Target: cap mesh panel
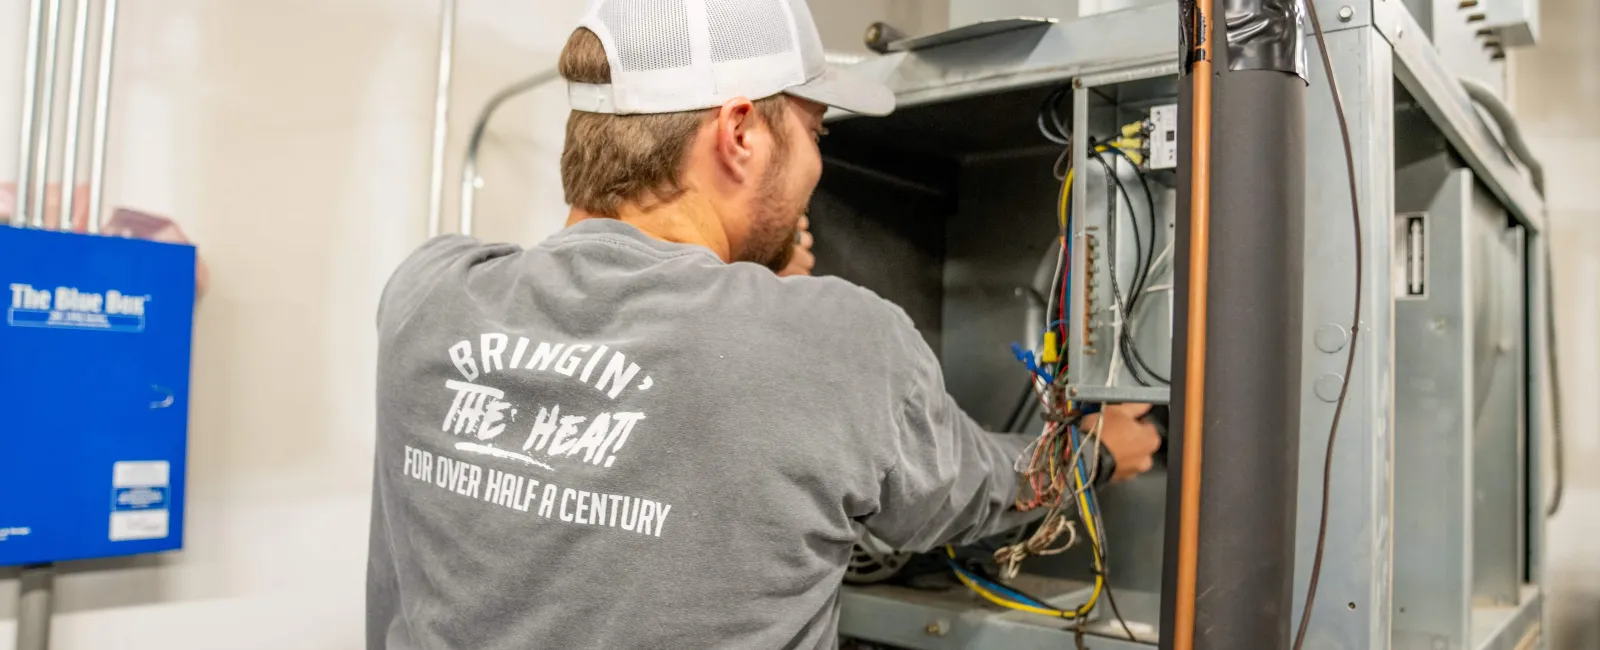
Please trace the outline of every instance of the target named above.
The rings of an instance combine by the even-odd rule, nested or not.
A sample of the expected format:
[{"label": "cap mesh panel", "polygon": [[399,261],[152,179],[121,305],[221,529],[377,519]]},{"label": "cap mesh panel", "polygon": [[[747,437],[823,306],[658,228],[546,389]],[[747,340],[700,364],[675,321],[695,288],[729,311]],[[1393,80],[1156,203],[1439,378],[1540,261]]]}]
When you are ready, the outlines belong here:
[{"label": "cap mesh panel", "polygon": [[611,33],[613,44],[619,51],[614,53],[624,71],[641,71],[686,67],[692,64],[690,37],[686,10],[683,0],[608,0],[601,6],[600,19]]},{"label": "cap mesh panel", "polygon": [[783,6],[779,0],[706,0],[712,60],[716,62],[726,62],[791,52],[796,49]]}]

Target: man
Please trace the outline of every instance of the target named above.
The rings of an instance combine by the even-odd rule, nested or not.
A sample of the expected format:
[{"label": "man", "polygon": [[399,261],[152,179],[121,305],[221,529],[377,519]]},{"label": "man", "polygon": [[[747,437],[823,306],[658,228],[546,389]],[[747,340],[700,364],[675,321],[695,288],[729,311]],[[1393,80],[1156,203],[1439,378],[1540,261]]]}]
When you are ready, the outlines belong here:
[{"label": "man", "polygon": [[[837,644],[838,589],[851,547],[863,527],[900,549],[970,542],[1029,521],[1012,508],[1019,484],[1012,466],[1028,440],[983,431],[947,396],[937,360],[902,310],[863,289],[833,278],[779,277],[773,270],[809,271],[809,238],[800,224],[823,167],[817,145],[826,106],[882,116],[894,108],[888,89],[824,67],[820,42],[803,0],[598,0],[561,55],[573,107],[562,164],[570,227],[532,249],[447,236],[427,244],[396,271],[379,306],[378,433],[368,603],[370,649],[646,648],[831,648]],[[1109,412],[1103,439],[1124,479],[1146,470],[1160,440],[1135,410]]]}]

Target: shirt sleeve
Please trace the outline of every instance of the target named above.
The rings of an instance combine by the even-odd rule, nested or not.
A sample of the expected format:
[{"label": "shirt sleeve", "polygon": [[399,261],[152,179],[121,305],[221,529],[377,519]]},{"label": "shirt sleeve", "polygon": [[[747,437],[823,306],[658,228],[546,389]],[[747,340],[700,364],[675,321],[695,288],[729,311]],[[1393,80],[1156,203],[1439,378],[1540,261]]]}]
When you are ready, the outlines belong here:
[{"label": "shirt sleeve", "polygon": [[896,548],[908,551],[925,551],[943,544],[968,544],[1037,519],[1039,514],[1018,512],[1014,506],[1020,485],[1014,463],[1030,441],[1029,436],[989,433],[959,407],[946,391],[938,360],[904,314],[900,312],[895,334],[891,339],[891,362],[900,365],[903,400],[897,407],[895,430],[890,437],[892,464],[882,480],[878,512],[863,521],[870,532]]},{"label": "shirt sleeve", "polygon": [[448,267],[455,259],[469,252],[479,245],[475,239],[458,235],[442,235],[428,241],[406,258],[391,276],[382,292],[377,313],[377,326],[380,333],[393,333],[400,329],[438,284],[441,270]]}]

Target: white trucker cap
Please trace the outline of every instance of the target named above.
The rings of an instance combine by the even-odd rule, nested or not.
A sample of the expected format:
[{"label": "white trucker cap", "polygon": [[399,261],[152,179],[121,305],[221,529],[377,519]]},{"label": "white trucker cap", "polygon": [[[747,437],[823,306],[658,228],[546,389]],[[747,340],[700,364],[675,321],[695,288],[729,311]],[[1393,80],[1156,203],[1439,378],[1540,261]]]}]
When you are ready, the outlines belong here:
[{"label": "white trucker cap", "polygon": [[859,114],[877,116],[888,115],[895,107],[895,95],[883,84],[828,65],[818,31],[805,0],[593,0],[580,26],[596,33],[605,48],[612,72],[611,85],[569,83],[569,98],[572,110],[612,114],[652,114],[681,112],[715,108],[736,97],[758,100],[784,93]]}]

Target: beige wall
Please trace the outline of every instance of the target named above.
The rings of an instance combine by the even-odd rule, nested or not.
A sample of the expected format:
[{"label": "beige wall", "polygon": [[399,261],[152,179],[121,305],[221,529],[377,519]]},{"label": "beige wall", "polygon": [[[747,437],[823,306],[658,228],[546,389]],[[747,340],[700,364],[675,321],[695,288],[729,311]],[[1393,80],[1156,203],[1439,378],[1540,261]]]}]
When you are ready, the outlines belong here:
[{"label": "beige wall", "polygon": [[1556,650],[1600,649],[1600,550],[1600,474],[1591,470],[1600,465],[1600,425],[1600,324],[1600,184],[1593,179],[1600,166],[1600,48],[1595,36],[1600,27],[1600,4],[1590,0],[1542,0],[1542,41],[1537,48],[1512,53],[1512,101],[1532,147],[1547,168],[1550,223],[1552,236],[1566,431],[1568,492],[1564,510],[1550,523],[1551,647]]},{"label": "beige wall", "polygon": [[[170,214],[198,241],[211,266],[214,286],[196,313],[186,550],[170,556],[72,567],[60,581],[54,649],[343,649],[361,647],[373,420],[373,315],[379,290],[392,267],[422,238],[438,0],[166,0],[123,2],[108,202]],[[454,150],[477,108],[496,88],[553,60],[582,3],[475,0],[462,3]],[[525,206],[521,223],[495,223],[490,236],[536,238],[557,228],[564,213],[552,165],[564,114],[545,97],[506,117],[527,122],[530,146],[496,170],[499,183],[516,186]],[[25,0],[0,1],[0,177],[13,174]],[[16,582],[0,578],[0,648],[11,648]]]},{"label": "beige wall", "polygon": [[[213,269],[214,289],[197,311],[187,549],[178,555],[75,567],[60,582],[55,649],[334,649],[360,646],[373,410],[372,311],[386,273],[422,237],[437,0],[165,0],[123,3],[109,203],[171,214],[198,240]],[[1600,461],[1600,353],[1592,333],[1600,328],[1600,186],[1586,177],[1600,166],[1600,48],[1592,37],[1600,12],[1590,0],[1546,0],[1545,47],[1517,58],[1518,108],[1551,172],[1574,486],[1552,544],[1557,579],[1572,597],[1555,604],[1562,617],[1594,620],[1600,608],[1582,589],[1600,582],[1600,556],[1591,549],[1600,532],[1600,475],[1581,471]],[[558,89],[547,88],[506,105],[486,146],[481,236],[534,242],[559,227],[563,211],[555,165],[565,112]],[[474,0],[463,2],[448,200],[455,205],[458,158],[474,114],[491,93],[551,62],[582,5],[578,1]],[[859,51],[861,30],[872,20],[887,20],[916,35],[943,27],[946,4],[929,0],[812,0],[830,48]],[[21,40],[27,1],[0,1],[0,179],[14,174]],[[0,650],[11,648],[16,583],[0,573]],[[1600,648],[1598,637],[1558,648]]]},{"label": "beige wall", "polygon": [[[361,646],[374,400],[372,323],[377,297],[388,271],[423,238],[438,0],[166,0],[123,2],[107,203],[173,215],[200,245],[212,268],[213,286],[196,315],[186,550],[175,555],[70,566],[58,584],[55,650],[349,649]],[[493,92],[552,63],[585,4],[576,1],[474,0],[461,3],[447,201],[447,229],[453,229],[460,160],[475,114]],[[479,234],[490,239],[536,242],[560,227],[565,215],[556,166],[566,112],[561,90],[550,86],[505,105],[485,145]],[[942,14],[924,24],[919,0],[816,1],[829,48],[858,51],[867,23],[886,19],[917,34],[942,26]],[[0,178],[14,178],[22,46],[28,0],[0,0]],[[0,650],[12,648],[16,597],[14,574],[0,571]]]}]

